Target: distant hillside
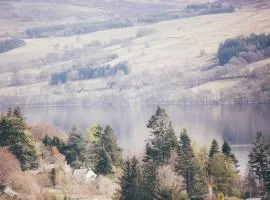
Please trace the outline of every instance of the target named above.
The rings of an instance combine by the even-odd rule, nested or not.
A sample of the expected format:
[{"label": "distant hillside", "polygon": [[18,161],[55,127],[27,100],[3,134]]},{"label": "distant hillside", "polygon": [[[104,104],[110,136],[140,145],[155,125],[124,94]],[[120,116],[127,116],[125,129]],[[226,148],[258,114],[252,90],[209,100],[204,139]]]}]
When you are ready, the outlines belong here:
[{"label": "distant hillside", "polygon": [[[141,2],[131,1],[119,1],[118,3],[98,1],[70,3],[65,1],[68,5],[70,16],[68,17],[65,12],[61,12],[57,15],[52,15],[57,11],[53,10],[50,15],[54,17],[46,27],[57,27],[64,18],[65,25],[54,33],[37,38],[33,38],[22,34],[28,28],[34,28],[43,27],[42,20],[38,23],[31,18],[27,18],[28,14],[18,8],[16,2],[10,2],[8,9],[18,12],[18,16],[24,16],[27,22],[20,27],[15,32],[24,38],[25,45],[0,54],[0,97],[1,103],[8,104],[16,103],[27,104],[89,104],[134,103],[158,103],[162,102],[177,103],[217,103],[240,102],[269,102],[269,48],[257,49],[250,51],[241,51],[229,55],[224,63],[219,63],[219,45],[223,42],[252,34],[269,34],[270,30],[268,1],[250,2],[235,1],[234,3],[223,1],[209,3],[195,1],[188,4],[184,1],[159,1],[151,2],[146,0]],[[85,26],[75,25],[84,22],[90,24],[98,19],[103,22],[116,19],[117,14],[123,16],[123,19],[133,19],[132,26],[117,28],[113,27],[82,34],[72,32],[74,27],[80,30]],[[13,24],[3,26],[12,32],[21,17],[13,17],[6,14],[4,19],[8,21],[12,19]],[[89,22],[81,15],[83,7],[93,9],[94,16],[88,16]],[[230,8],[232,5],[233,11],[221,13],[216,12],[208,13],[209,9]],[[45,20],[46,12],[40,7],[35,7],[35,11],[41,9],[40,17]],[[46,5],[52,8],[50,3],[35,2],[35,5]],[[70,18],[77,18],[73,23],[67,23]],[[257,6],[264,6],[264,9],[258,9]],[[5,1],[0,6],[7,6]],[[68,29],[72,34],[65,34]],[[140,17],[134,21],[135,15]],[[142,19],[150,20],[142,23]],[[148,6],[153,5],[154,10]],[[29,6],[29,2],[23,2]],[[143,13],[137,15],[139,11]]]}]

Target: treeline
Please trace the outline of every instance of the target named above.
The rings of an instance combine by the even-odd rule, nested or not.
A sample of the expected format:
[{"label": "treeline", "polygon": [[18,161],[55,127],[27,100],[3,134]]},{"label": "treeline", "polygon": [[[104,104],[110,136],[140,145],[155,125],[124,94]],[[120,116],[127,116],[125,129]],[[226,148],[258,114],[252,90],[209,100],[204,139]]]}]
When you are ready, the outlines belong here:
[{"label": "treeline", "polygon": [[[147,126],[151,131],[152,136],[146,144],[144,157],[141,162],[135,157],[125,160],[123,167],[123,174],[120,180],[120,189],[116,195],[116,199],[127,200],[164,199],[168,200],[197,199],[223,199],[228,196],[234,199],[238,199],[256,197],[261,197],[266,200],[270,198],[270,148],[265,142],[261,133],[257,133],[257,137],[249,156],[249,161],[248,174],[243,181],[238,173],[238,162],[231,150],[230,145],[225,140],[221,148],[216,140],[212,141],[209,153],[205,148],[193,145],[185,128],[181,133],[179,138],[176,137],[175,133],[166,111],[162,108],[158,107],[157,111],[150,119]],[[213,192],[212,197],[209,191]]]},{"label": "treeline", "polygon": [[108,21],[92,23],[83,23],[75,24],[63,25],[57,25],[45,27],[42,27],[30,28],[25,31],[26,36],[32,38],[37,38],[55,36],[70,36],[84,34],[95,32],[102,30],[109,29],[113,29],[127,27],[134,25],[131,21],[127,20],[110,20]]},{"label": "treeline", "polygon": [[82,80],[89,79],[93,79],[103,77],[113,76],[117,74],[118,72],[122,72],[126,75],[130,73],[130,67],[129,67],[127,62],[120,62],[112,67],[109,65],[105,65],[100,67],[94,68],[91,67],[87,68],[81,68],[76,71],[76,75],[69,75],[72,73],[74,74],[74,71],[70,72],[66,71],[64,72],[60,72],[53,74],[52,75],[50,82],[51,85],[54,85],[66,83],[67,81]]},{"label": "treeline", "polygon": [[235,56],[237,57],[243,52],[251,52],[262,51],[270,47],[270,34],[260,34],[258,35],[252,34],[246,37],[242,36],[232,39],[228,39],[221,43],[219,46],[217,54],[218,60],[220,65],[223,65],[228,63],[231,58]]},{"label": "treeline", "polygon": [[[265,142],[262,133],[257,133],[256,139],[251,149],[246,176],[242,179],[238,172],[238,162],[235,156],[232,152],[229,143],[225,140],[221,148],[216,140],[212,140],[211,146],[209,151],[204,147],[192,142],[188,134],[187,130],[183,129],[178,137],[177,137],[169,117],[165,109],[158,107],[156,111],[150,118],[146,126],[150,130],[151,136],[146,143],[143,158],[139,159],[134,156],[123,160],[122,151],[117,142],[116,136],[112,128],[108,126],[93,125],[83,132],[81,132],[74,126],[69,134],[67,142],[55,136],[53,137],[45,136],[42,141],[44,147],[50,151],[56,149],[63,155],[68,164],[74,168],[91,168],[98,174],[106,175],[113,174],[122,169],[121,175],[119,178],[119,189],[115,194],[114,198],[122,200],[181,200],[194,199],[198,200],[207,199],[212,199],[219,200],[228,197],[235,199],[257,197],[261,197],[265,200],[270,199],[270,145]],[[19,108],[15,108],[2,115],[0,122],[0,145],[10,151],[20,161],[22,170],[38,169],[39,151],[42,145],[37,146],[34,139],[29,132]],[[4,158],[10,157],[3,149]],[[52,171],[52,175],[56,177],[56,171]],[[43,151],[41,158],[45,156]]]},{"label": "treeline", "polygon": [[[149,120],[147,126],[150,130],[152,135],[146,144],[144,157],[141,163],[136,157],[126,160],[123,167],[123,175],[120,179],[120,183],[121,189],[118,193],[118,198],[126,200],[151,199],[164,199],[168,200],[179,199],[200,199],[209,198],[209,183],[211,185],[213,192],[216,196],[239,196],[240,191],[238,191],[233,183],[237,176],[237,161],[234,155],[231,151],[229,144],[225,141],[221,151],[217,143],[214,139],[209,153],[200,147],[196,152],[193,146],[186,130],[182,131],[178,139],[176,135],[171,122],[164,108],[158,107],[157,111]],[[165,177],[177,177],[178,182],[170,185]],[[166,169],[164,172],[164,166]]]},{"label": "treeline", "polygon": [[25,42],[22,40],[14,38],[6,40],[3,41],[0,41],[0,53],[6,52],[16,48],[21,47],[25,45]]}]

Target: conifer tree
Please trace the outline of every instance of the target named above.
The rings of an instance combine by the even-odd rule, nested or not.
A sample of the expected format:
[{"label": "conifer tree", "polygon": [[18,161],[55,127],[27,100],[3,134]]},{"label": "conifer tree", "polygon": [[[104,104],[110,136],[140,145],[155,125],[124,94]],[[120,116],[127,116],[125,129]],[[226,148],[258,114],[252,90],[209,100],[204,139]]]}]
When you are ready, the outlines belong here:
[{"label": "conifer tree", "polygon": [[35,140],[28,129],[26,125],[25,120],[18,106],[13,110],[10,108],[7,114],[3,114],[0,118],[0,146],[7,147],[16,157],[20,161],[22,170],[37,168],[38,166],[38,159],[39,155]]},{"label": "conifer tree", "polygon": [[224,142],[222,146],[222,151],[223,155],[225,155],[227,157],[232,159],[233,163],[234,163],[236,168],[239,167],[238,162],[238,161],[235,156],[231,151],[231,148],[229,144],[225,139]]},{"label": "conifer tree", "polygon": [[141,171],[138,160],[137,161],[136,157],[133,157],[131,160],[129,159],[126,160],[123,167],[123,174],[120,180],[120,188],[121,186],[120,195],[120,200],[143,200],[142,197],[141,182],[142,184],[141,175]]},{"label": "conifer tree", "polygon": [[191,165],[192,161],[193,157],[194,159],[194,154],[191,145],[191,141],[188,135],[187,134],[187,130],[185,129],[182,130],[180,137],[179,146],[177,152],[178,156],[177,158],[177,162],[175,166],[176,172],[180,172],[179,173],[186,178],[186,174],[187,166]]},{"label": "conifer tree", "polygon": [[96,173],[100,174],[104,174],[104,175],[112,173],[113,169],[113,167],[111,159],[109,154],[106,150],[104,146],[102,146],[99,152],[98,157],[98,161],[95,168]]},{"label": "conifer tree", "polygon": [[148,161],[143,163],[142,170],[142,189],[143,187],[142,194],[142,199],[145,200],[150,200],[159,199],[159,191],[158,172],[158,166],[156,162],[152,160],[148,160]]},{"label": "conifer tree", "polygon": [[188,180],[189,186],[189,195],[191,199],[203,199],[203,198],[207,193],[208,195],[208,188],[206,176],[204,167],[200,165],[200,164],[196,158],[193,159],[188,172],[189,178],[188,176],[189,182]]},{"label": "conifer tree", "polygon": [[43,139],[43,142],[45,146],[51,146],[51,139],[52,138],[48,137],[47,133]]},{"label": "conifer tree", "polygon": [[152,138],[150,140],[154,158],[160,166],[161,165],[166,164],[168,161],[171,155],[171,151],[175,148],[176,140],[175,132],[174,131],[172,125],[166,112],[164,108],[158,107],[154,115],[152,115],[148,122],[147,127],[147,128],[151,129]]},{"label": "conifer tree", "polygon": [[73,162],[77,162],[84,163],[85,161],[86,153],[85,148],[86,146],[85,141],[82,134],[78,131],[75,125],[74,125],[70,133],[67,144],[64,150],[63,151],[65,155],[67,162],[67,163],[72,165]]},{"label": "conifer tree", "polygon": [[118,146],[115,134],[113,130],[110,126],[106,126],[101,136],[101,140],[100,141],[101,145],[103,145],[106,151],[109,155],[111,159],[113,165],[116,166],[121,166],[122,162],[122,151],[120,147]]},{"label": "conifer tree", "polygon": [[177,152],[178,155],[175,167],[176,172],[177,172],[184,177],[185,184],[189,195],[191,194],[191,187],[193,183],[191,177],[191,173],[193,173],[194,163],[193,164],[194,154],[191,145],[191,141],[187,133],[186,129],[183,129],[180,136],[179,146]]},{"label": "conifer tree", "polygon": [[249,172],[255,174],[255,181],[256,179],[263,188],[264,185],[266,191],[268,190],[269,186],[268,187],[270,176],[270,162],[268,156],[266,152],[266,146],[264,140],[264,138],[261,132],[258,132],[256,136],[256,139],[254,143],[251,151],[249,155]]},{"label": "conifer tree", "polygon": [[177,138],[173,127],[172,124],[171,120],[168,125],[166,139],[168,151],[171,151],[176,149],[178,144]]},{"label": "conifer tree", "polygon": [[220,151],[218,143],[215,139],[213,139],[211,145],[209,155],[210,159],[211,158],[216,154],[220,153]]}]

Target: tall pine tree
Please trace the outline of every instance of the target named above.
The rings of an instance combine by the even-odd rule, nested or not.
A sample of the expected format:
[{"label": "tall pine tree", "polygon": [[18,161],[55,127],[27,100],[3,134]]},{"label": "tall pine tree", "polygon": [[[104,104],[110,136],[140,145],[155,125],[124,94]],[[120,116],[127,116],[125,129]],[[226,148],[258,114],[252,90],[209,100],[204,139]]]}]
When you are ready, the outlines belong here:
[{"label": "tall pine tree", "polygon": [[215,139],[213,139],[211,145],[209,155],[210,159],[211,158],[216,154],[220,153],[220,151],[218,143]]},{"label": "tall pine tree", "polygon": [[166,112],[164,108],[158,107],[154,115],[152,115],[148,122],[147,127],[147,128],[151,129],[152,137],[150,140],[153,154],[152,154],[154,159],[156,160],[159,165],[162,165],[167,163],[171,155],[171,151],[175,148],[176,140],[175,132],[174,131],[172,125]]},{"label": "tall pine tree", "polygon": [[190,197],[191,193],[191,189],[193,182],[191,175],[193,172],[193,167],[194,167],[193,163],[194,155],[191,145],[191,141],[187,133],[186,129],[183,129],[180,136],[179,146],[177,152],[178,155],[175,167],[176,172],[177,172],[184,177],[184,179],[187,191]]},{"label": "tall pine tree", "polygon": [[110,126],[106,126],[103,131],[100,141],[101,145],[103,145],[106,151],[109,155],[111,159],[113,165],[116,166],[121,166],[122,162],[122,151],[120,147],[118,146],[115,134],[113,130]]},{"label": "tall pine tree", "polygon": [[255,180],[263,187],[265,192],[266,192],[270,191],[268,190],[269,186],[268,187],[270,176],[270,162],[268,156],[266,152],[266,145],[264,139],[264,138],[261,132],[258,132],[256,136],[256,139],[254,143],[251,151],[249,155],[249,172],[255,174]]}]

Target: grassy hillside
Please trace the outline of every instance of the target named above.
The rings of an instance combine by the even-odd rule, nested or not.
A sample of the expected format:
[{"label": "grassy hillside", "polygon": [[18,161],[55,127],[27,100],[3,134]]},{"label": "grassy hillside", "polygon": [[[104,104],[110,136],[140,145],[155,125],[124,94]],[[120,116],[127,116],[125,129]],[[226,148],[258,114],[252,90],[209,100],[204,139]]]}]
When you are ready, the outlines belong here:
[{"label": "grassy hillside", "polygon": [[[218,66],[217,53],[219,44],[225,40],[243,35],[266,33],[270,33],[270,26],[269,19],[270,9],[266,7],[267,1],[260,1],[266,8],[259,11],[254,2],[242,4],[237,0],[239,8],[234,12],[219,14],[212,14],[183,18],[152,23],[136,23],[129,27],[113,29],[107,29],[82,35],[78,35],[40,38],[24,38],[25,46],[0,54],[0,96],[3,103],[53,104],[57,103],[80,104],[105,103],[131,103],[138,102],[157,103],[161,102],[180,103],[201,103],[251,101],[269,101],[269,60],[266,55],[250,63],[242,57],[233,58],[224,66]],[[117,14],[130,19],[134,13],[139,11],[136,6],[146,7],[150,4],[159,9],[153,10],[144,10],[144,13],[155,14],[167,11],[183,10],[188,4],[184,1],[175,2],[171,1],[164,3],[160,1],[144,1],[118,2],[122,6],[117,6],[112,2],[107,4],[102,1],[86,4],[96,11],[98,17],[106,12],[107,19],[112,19]],[[65,81],[55,82],[59,84],[50,84],[54,76],[64,74]],[[126,62],[128,73],[115,67]],[[68,5],[81,7],[87,3],[83,2]],[[67,18],[75,17],[80,18],[77,12]],[[92,74],[85,76],[85,71]],[[60,21],[64,18],[64,14],[60,12],[62,15]],[[28,27],[23,26],[22,30]]]}]

